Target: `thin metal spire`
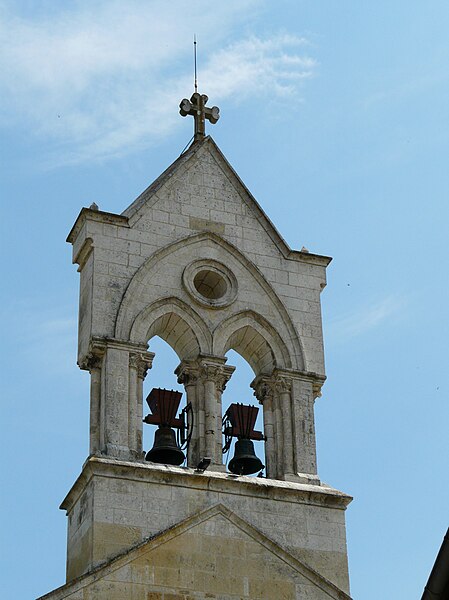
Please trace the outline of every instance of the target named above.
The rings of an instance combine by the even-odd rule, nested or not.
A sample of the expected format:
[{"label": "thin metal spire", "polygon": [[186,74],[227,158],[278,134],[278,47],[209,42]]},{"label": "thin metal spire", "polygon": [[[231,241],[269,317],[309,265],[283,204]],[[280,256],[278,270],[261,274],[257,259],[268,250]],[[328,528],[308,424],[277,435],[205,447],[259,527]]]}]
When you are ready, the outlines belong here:
[{"label": "thin metal spire", "polygon": [[196,34],[194,34],[194,90],[196,94],[198,92],[197,77],[197,47]]}]

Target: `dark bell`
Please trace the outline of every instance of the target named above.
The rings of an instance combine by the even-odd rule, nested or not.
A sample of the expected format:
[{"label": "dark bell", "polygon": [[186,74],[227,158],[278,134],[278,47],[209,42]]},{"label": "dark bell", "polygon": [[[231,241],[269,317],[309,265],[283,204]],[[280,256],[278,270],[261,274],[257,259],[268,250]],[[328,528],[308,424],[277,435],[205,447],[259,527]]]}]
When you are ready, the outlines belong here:
[{"label": "dark bell", "polygon": [[256,455],[254,449],[254,445],[252,441],[248,439],[237,439],[235,446],[235,451],[233,459],[229,462],[229,470],[233,473],[239,475],[246,475],[255,473],[263,469],[265,467]]},{"label": "dark bell", "polygon": [[175,465],[180,465],[184,462],[185,458],[184,454],[177,444],[174,430],[168,427],[161,427],[156,430],[153,447],[146,455],[146,460],[157,463]]}]

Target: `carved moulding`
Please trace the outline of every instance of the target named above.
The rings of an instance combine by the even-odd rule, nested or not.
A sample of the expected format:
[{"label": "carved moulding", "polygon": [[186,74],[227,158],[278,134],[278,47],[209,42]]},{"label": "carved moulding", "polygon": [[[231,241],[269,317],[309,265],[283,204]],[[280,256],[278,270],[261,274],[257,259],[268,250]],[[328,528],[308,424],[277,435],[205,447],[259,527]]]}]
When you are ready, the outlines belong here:
[{"label": "carved moulding", "polygon": [[134,368],[137,370],[137,374],[140,379],[144,380],[147,374],[148,370],[152,368],[152,365],[155,354],[151,352],[146,351],[144,352],[130,352],[129,357],[129,364],[130,368]]},{"label": "carved moulding", "polygon": [[[146,344],[136,344],[132,342],[104,337],[106,338],[92,338],[89,347],[89,351],[82,357],[78,360],[78,366],[83,370],[91,371],[92,368],[100,368],[105,354],[108,348],[118,348],[123,350],[127,350],[130,352],[130,361],[139,359],[148,365],[145,372],[151,367],[154,353],[148,352]],[[136,358],[131,358],[134,354]]]}]

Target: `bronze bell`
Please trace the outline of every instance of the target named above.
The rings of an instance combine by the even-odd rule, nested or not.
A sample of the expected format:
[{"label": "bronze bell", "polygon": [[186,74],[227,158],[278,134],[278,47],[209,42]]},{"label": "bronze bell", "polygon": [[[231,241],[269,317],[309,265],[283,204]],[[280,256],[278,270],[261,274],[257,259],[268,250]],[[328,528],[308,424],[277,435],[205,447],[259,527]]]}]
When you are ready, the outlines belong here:
[{"label": "bronze bell", "polygon": [[233,459],[229,462],[229,470],[236,475],[246,475],[255,473],[263,469],[264,465],[256,455],[254,449],[254,445],[251,440],[242,438],[237,440],[235,446],[235,451]]},{"label": "bronze bell", "polygon": [[177,443],[174,430],[169,427],[163,427],[163,426],[156,429],[153,447],[146,455],[145,459],[152,462],[173,465],[180,465],[185,461],[185,456]]}]

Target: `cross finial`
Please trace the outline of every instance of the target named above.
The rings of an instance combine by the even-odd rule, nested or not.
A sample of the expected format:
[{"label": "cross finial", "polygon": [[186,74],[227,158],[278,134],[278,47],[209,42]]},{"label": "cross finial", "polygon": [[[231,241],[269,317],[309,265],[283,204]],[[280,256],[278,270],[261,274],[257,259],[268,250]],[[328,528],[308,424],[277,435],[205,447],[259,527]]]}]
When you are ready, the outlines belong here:
[{"label": "cross finial", "polygon": [[190,115],[194,116],[194,124],[195,128],[194,133],[194,141],[202,140],[205,136],[205,119],[209,120],[213,125],[218,121],[220,116],[218,107],[214,106],[211,108],[205,106],[208,100],[208,95],[195,92],[188,101],[186,98],[181,101],[180,106],[180,115],[185,116]]}]

